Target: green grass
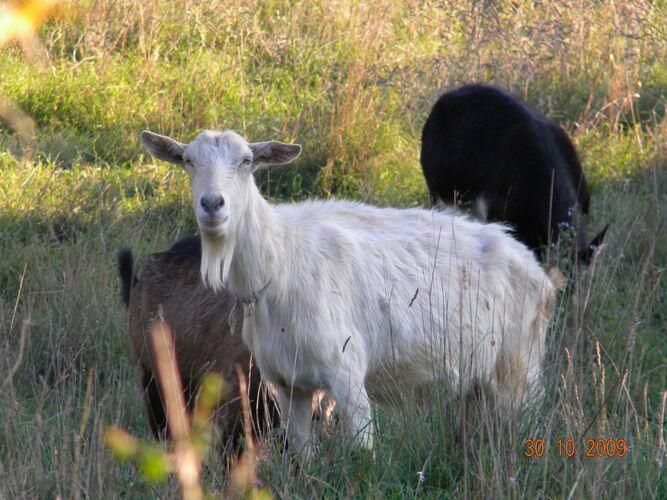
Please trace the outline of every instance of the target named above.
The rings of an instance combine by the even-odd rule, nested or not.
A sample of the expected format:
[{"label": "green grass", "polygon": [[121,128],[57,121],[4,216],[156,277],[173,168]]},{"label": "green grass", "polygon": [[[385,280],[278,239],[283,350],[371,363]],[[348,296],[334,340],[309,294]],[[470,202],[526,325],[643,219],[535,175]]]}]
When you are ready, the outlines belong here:
[{"label": "green grass", "polygon": [[[148,486],[131,466],[116,463],[102,445],[103,427],[117,424],[144,438],[149,434],[131,356],[126,314],[120,303],[114,252],[128,245],[140,256],[166,248],[179,237],[195,230],[186,177],[179,169],[151,162],[141,151],[137,136],[146,127],[186,140],[202,128],[234,128],[253,140],[297,140],[305,149],[296,166],[259,178],[262,191],[273,199],[302,199],[309,196],[346,196],[383,205],[412,206],[428,202],[418,159],[421,127],[435,96],[444,89],[478,79],[504,85],[565,126],[578,146],[593,192],[590,232],[611,222],[606,248],[570,295],[562,294],[549,338],[546,400],[510,424],[496,420],[484,400],[448,398],[446,386],[434,389],[423,403],[376,411],[379,434],[374,455],[359,453],[341,434],[326,438],[316,459],[302,466],[273,451],[275,438],[262,443],[270,452],[259,470],[265,485],[277,494],[301,497],[354,496],[617,497],[665,497],[662,395],[667,388],[667,335],[665,206],[667,202],[665,91],[667,82],[664,3],[637,2],[622,6],[596,3],[446,3],[440,9],[430,2],[252,2],[243,5],[226,2],[135,2],[108,0],[80,5],[73,17],[47,23],[40,33],[48,58],[41,66],[26,60],[18,48],[6,47],[0,54],[0,92],[35,119],[39,132],[34,142],[19,139],[6,127],[0,131],[0,497],[170,496],[177,492],[176,484]],[[583,439],[598,436],[627,439],[630,452],[623,458],[525,458],[522,443],[526,437],[542,437],[554,453],[556,440],[572,437],[585,452]],[[219,493],[225,488],[224,457],[215,457],[207,465],[205,487]],[[22,320],[31,320],[19,360]]]}]

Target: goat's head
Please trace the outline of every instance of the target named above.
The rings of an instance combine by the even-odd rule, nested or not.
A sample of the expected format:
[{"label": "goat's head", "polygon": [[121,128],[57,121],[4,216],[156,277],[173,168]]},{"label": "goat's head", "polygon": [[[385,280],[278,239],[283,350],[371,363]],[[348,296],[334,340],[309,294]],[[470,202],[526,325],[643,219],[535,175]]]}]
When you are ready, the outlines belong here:
[{"label": "goat's head", "polygon": [[301,153],[301,147],[296,144],[288,144],[275,141],[255,143],[248,143],[239,135],[232,131],[217,132],[203,131],[190,144],[184,144],[167,137],[147,131],[142,131],[142,142],[149,153],[159,159],[183,166],[189,175],[192,192],[192,204],[201,233],[210,238],[222,238],[232,230],[237,223],[247,198],[245,194],[252,173],[261,165],[284,164],[292,161]]},{"label": "goat's head", "polygon": [[215,289],[221,288],[220,265],[224,262],[223,277],[227,275],[239,224],[247,210],[254,181],[252,175],[260,166],[285,164],[294,160],[301,153],[301,146],[274,141],[254,143],[248,143],[239,135],[232,131],[217,132],[203,131],[190,144],[184,144],[167,137],[143,130],[141,138],[146,150],[156,158],[183,166],[189,175],[192,194],[192,204],[202,239],[202,280]]}]

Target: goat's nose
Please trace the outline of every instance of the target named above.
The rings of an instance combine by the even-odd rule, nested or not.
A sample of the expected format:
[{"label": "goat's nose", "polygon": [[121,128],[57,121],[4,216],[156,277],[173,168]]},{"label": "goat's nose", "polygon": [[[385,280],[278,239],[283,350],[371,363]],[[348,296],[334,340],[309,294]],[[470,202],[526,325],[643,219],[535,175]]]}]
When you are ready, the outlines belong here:
[{"label": "goat's nose", "polygon": [[205,212],[212,216],[215,212],[223,206],[224,206],[224,199],[222,196],[212,195],[205,195],[200,198],[200,203]]}]

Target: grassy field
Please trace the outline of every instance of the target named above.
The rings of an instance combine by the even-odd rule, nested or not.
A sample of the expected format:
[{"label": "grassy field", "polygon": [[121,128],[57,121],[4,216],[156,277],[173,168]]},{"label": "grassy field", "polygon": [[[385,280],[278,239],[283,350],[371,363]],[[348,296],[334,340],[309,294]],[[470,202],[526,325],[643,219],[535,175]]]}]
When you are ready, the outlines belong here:
[{"label": "grassy field", "polygon": [[[102,433],[106,425],[118,425],[141,437],[149,435],[130,351],[126,314],[120,303],[114,253],[126,244],[140,256],[161,250],[196,228],[189,205],[187,181],[183,172],[147,158],[139,145],[139,132],[146,127],[187,141],[201,128],[234,128],[253,141],[273,139],[301,142],[305,151],[295,166],[259,179],[263,193],[278,200],[344,196],[382,205],[413,206],[428,202],[418,159],[421,127],[435,98],[444,90],[472,81],[492,82],[509,89],[566,128],[577,145],[593,192],[590,230],[611,223],[606,246],[588,272],[572,277],[578,283],[571,294],[562,294],[549,336],[545,400],[510,423],[498,421],[483,400],[447,398],[448,387],[435,389],[423,403],[396,410],[377,409],[378,438],[374,456],[357,452],[339,434],[323,441],[319,456],[302,466],[275,452],[276,438],[262,441],[267,454],[258,471],[264,487],[278,496],[667,498],[665,471],[665,397],[667,389],[666,182],[667,5],[663,1],[601,2],[586,0],[543,2],[326,1],[170,1],[88,0],[41,27],[37,59],[10,44],[0,50],[0,98],[12,102],[35,120],[37,136],[28,140],[0,126],[0,498],[163,497],[177,494],[176,482],[148,485],[131,465],[116,463],[104,447]],[[572,438],[583,453],[586,438],[625,439],[629,447],[625,457],[558,457],[556,440]],[[206,465],[205,488],[217,494],[225,489],[225,457],[212,457]],[[525,438],[543,438],[551,455],[528,458],[523,455]]]}]

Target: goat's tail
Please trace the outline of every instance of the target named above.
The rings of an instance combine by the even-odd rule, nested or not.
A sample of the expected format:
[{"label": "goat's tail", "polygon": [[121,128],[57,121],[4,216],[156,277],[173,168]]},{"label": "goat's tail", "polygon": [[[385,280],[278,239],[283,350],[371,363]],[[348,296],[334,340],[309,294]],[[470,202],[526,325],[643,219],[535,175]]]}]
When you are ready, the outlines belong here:
[{"label": "goat's tail", "polygon": [[132,251],[128,248],[122,248],[117,254],[118,271],[121,279],[121,297],[127,308],[129,305],[131,288],[138,282],[138,279],[133,272],[133,256]]}]

